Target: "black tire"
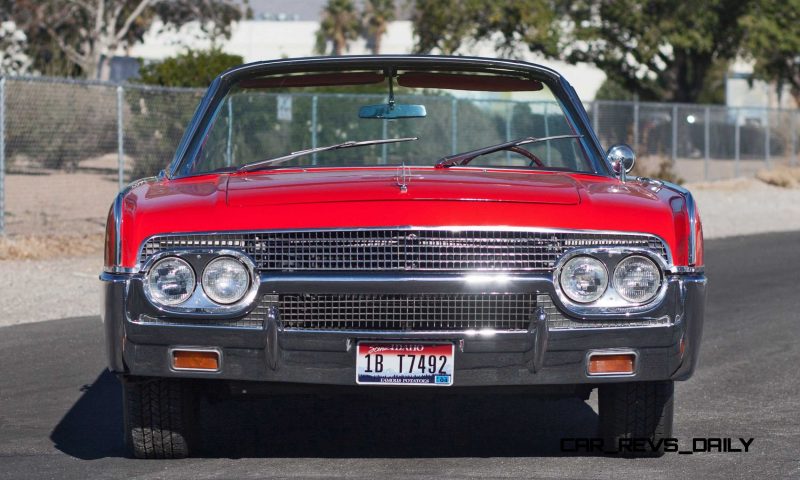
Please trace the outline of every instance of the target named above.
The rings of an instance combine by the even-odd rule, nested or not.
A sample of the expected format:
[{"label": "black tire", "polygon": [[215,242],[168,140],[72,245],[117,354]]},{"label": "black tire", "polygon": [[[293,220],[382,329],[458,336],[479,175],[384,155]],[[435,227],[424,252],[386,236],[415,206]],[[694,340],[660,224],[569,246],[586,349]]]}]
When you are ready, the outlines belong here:
[{"label": "black tire", "polygon": [[189,428],[194,424],[191,413],[193,409],[191,384],[187,380],[162,378],[123,378],[123,408],[125,428],[125,438],[128,449],[133,457],[145,459],[173,459],[184,458],[189,455]]},{"label": "black tire", "polygon": [[599,387],[598,398],[601,433],[606,451],[632,456],[660,456],[664,454],[665,440],[672,436],[674,386],[672,380],[662,382],[635,382],[603,385]]}]

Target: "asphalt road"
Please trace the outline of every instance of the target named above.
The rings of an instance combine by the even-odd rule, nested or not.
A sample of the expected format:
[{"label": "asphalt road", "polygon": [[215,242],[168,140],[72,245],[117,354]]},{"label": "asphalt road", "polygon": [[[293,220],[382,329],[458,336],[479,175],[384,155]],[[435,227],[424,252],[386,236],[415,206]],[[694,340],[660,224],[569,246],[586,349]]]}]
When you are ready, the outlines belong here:
[{"label": "asphalt road", "polygon": [[[727,239],[707,242],[707,270],[710,281],[707,314],[699,369],[690,381],[677,384],[675,433],[683,446],[691,446],[693,438],[713,437],[754,438],[749,453],[698,453],[688,456],[669,453],[659,459],[634,459],[559,453],[560,438],[594,436],[598,418],[591,404],[575,400],[545,400],[515,396],[400,398],[282,396],[264,400],[240,400],[205,406],[206,419],[227,434],[219,438],[217,455],[177,461],[140,461],[125,458],[122,444],[120,388],[116,379],[104,371],[101,326],[98,317],[77,318],[0,328],[0,478],[168,477],[172,478],[317,477],[343,476],[373,478],[537,477],[602,478],[800,478],[800,232]],[[219,421],[219,408],[236,410],[234,420]]]}]

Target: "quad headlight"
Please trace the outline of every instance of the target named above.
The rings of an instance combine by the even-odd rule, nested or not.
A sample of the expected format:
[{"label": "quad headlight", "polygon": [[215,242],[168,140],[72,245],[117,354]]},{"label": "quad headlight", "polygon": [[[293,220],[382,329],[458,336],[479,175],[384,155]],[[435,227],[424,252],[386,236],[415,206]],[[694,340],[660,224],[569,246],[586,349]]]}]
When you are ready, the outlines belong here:
[{"label": "quad headlight", "polygon": [[171,306],[181,304],[190,298],[195,289],[196,281],[194,270],[186,261],[176,257],[168,257],[160,260],[151,267],[146,279],[146,287],[152,300],[162,305]]},{"label": "quad headlight", "polygon": [[579,255],[566,262],[561,269],[559,281],[563,292],[570,300],[580,303],[590,303],[600,298],[606,291],[608,284],[608,274],[604,263],[593,257],[585,255]]},{"label": "quad headlight", "polygon": [[222,256],[208,263],[203,272],[202,281],[203,290],[209,299],[219,304],[228,305],[240,301],[247,293],[250,287],[250,273],[247,267],[234,257]]},{"label": "quad headlight", "polygon": [[614,271],[612,282],[613,288],[621,297],[629,302],[638,304],[648,302],[656,296],[661,286],[661,272],[658,266],[650,259],[641,255],[631,255],[618,263]]}]

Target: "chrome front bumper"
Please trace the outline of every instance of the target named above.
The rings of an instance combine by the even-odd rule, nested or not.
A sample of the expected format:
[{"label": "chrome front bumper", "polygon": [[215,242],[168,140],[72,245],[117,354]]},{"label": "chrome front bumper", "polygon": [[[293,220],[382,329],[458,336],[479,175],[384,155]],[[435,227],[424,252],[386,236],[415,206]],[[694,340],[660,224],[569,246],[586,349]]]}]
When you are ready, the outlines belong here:
[{"label": "chrome front bumper", "polygon": [[[190,325],[145,325],[135,321],[142,314],[161,316],[141,295],[141,279],[134,275],[102,274],[105,305],[103,317],[106,334],[107,355],[110,370],[118,373],[146,376],[214,378],[232,380],[348,385],[355,385],[355,344],[363,340],[424,341],[454,342],[455,346],[455,386],[583,384],[626,381],[683,380],[690,377],[697,363],[703,320],[706,280],[702,274],[669,275],[667,293],[659,305],[649,311],[617,318],[624,322],[670,317],[670,324],[624,327],[608,327],[614,319],[584,317],[580,328],[553,328],[546,315],[535,320],[527,331],[474,332],[304,330],[284,328],[277,316],[269,316],[261,328],[236,328],[202,325],[200,317]],[[465,281],[463,277],[415,277],[377,276],[370,278],[332,276],[321,283],[319,278],[290,277],[272,278],[262,275],[260,294],[315,291],[328,293],[343,292],[461,292],[478,291],[486,286]],[[632,349],[638,356],[636,373],[628,376],[587,376],[585,363],[588,351],[607,349]],[[169,350],[176,346],[218,348],[224,357],[220,371],[214,373],[175,371],[170,368]],[[550,276],[511,277],[503,290],[549,293],[560,310]],[[600,319],[605,326],[594,328],[585,326]]]}]

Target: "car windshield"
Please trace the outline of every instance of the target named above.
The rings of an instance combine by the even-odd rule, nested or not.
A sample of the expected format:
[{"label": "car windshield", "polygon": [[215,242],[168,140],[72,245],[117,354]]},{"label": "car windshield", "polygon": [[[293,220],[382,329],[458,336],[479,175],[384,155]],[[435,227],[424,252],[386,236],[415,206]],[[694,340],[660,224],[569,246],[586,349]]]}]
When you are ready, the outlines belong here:
[{"label": "car windshield", "polygon": [[186,175],[214,172],[321,166],[421,165],[443,167],[454,166],[512,168],[592,172],[593,168],[582,141],[583,135],[569,120],[560,101],[545,83],[518,73],[409,71],[379,70],[344,72],[315,72],[246,78],[233,85],[218,104],[195,159],[183,166],[180,173]]}]

